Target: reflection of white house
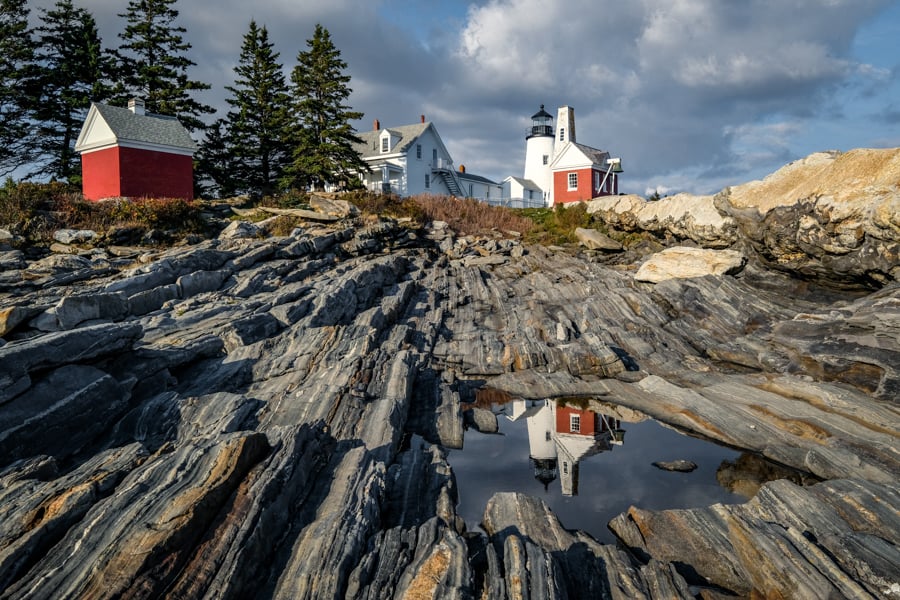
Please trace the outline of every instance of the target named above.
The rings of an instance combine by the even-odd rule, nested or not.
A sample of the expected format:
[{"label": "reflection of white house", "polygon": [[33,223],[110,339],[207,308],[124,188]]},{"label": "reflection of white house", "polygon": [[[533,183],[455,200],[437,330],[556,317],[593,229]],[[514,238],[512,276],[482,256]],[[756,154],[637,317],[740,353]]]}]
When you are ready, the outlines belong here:
[{"label": "reflection of white house", "polygon": [[382,129],[380,122],[375,120],[373,130],[356,134],[363,142],[355,147],[368,166],[368,171],[360,175],[365,187],[372,191],[393,193],[403,196],[426,194],[448,195],[488,200],[501,197],[502,187],[489,179],[468,173],[462,166],[457,170],[449,153],[433,123],[429,122],[422,116],[419,123]]},{"label": "reflection of white house", "polygon": [[624,432],[620,428],[620,422],[614,418],[586,409],[568,406],[559,406],[554,400],[513,400],[509,419],[514,421],[526,419],[529,441],[529,453],[535,476],[546,487],[559,476],[562,494],[566,496],[578,495],[579,463],[589,457],[612,449],[612,445],[622,444]]}]

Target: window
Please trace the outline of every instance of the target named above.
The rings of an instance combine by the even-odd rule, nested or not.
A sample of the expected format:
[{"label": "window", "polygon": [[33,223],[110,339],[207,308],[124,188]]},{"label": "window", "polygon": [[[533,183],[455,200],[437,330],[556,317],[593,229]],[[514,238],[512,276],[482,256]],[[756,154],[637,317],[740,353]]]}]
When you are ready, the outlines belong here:
[{"label": "window", "polygon": [[489,200],[490,198],[490,189],[489,187],[486,191],[486,200]]},{"label": "window", "polygon": [[420,160],[421,160],[422,156],[422,148],[421,144],[417,144],[416,149],[416,158]]},{"label": "window", "polygon": [[468,197],[472,198],[473,196],[473,184],[471,183],[469,183],[468,188]]},{"label": "window", "polygon": [[381,153],[385,153],[389,151],[389,137],[386,136],[381,138]]},{"label": "window", "polygon": [[438,158],[437,149],[433,149],[432,152],[432,160],[434,165],[437,165]]},{"label": "window", "polygon": [[578,174],[574,172],[568,174],[568,190],[577,190],[578,186]]},{"label": "window", "polygon": [[430,176],[429,174],[425,174],[425,188],[428,189],[430,188]]},{"label": "window", "polygon": [[580,433],[580,415],[572,414],[570,417],[570,432]]},{"label": "window", "polygon": [[533,190],[528,190],[528,199],[531,200],[533,199]]},{"label": "window", "polygon": [[559,129],[559,140],[560,142],[564,141],[565,135],[565,128],[561,127]]},{"label": "window", "polygon": [[548,164],[549,156],[547,155],[543,155],[542,158],[542,163],[543,165],[547,165]]},{"label": "window", "polygon": [[550,441],[552,440],[551,433],[549,430],[545,432],[545,441]]}]

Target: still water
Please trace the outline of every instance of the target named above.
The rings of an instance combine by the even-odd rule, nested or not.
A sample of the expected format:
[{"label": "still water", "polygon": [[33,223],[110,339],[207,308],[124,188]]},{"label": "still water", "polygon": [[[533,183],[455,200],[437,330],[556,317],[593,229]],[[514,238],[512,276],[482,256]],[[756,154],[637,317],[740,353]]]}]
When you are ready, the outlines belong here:
[{"label": "still water", "polygon": [[[460,500],[457,510],[470,529],[478,529],[486,503],[495,492],[516,491],[539,497],[551,507],[566,528],[585,530],[602,542],[611,543],[616,539],[606,527],[607,522],[633,505],[647,509],[693,508],[719,503],[740,503],[748,499],[724,488],[717,483],[716,472],[722,462],[738,460],[739,452],[678,433],[638,413],[594,400],[578,399],[567,401],[542,400],[538,401],[514,400],[489,407],[498,416],[499,434],[484,434],[472,429],[466,430],[463,450],[452,450],[447,458],[456,476]],[[696,462],[698,468],[691,473],[670,472],[657,469],[652,462],[680,460]]]}]

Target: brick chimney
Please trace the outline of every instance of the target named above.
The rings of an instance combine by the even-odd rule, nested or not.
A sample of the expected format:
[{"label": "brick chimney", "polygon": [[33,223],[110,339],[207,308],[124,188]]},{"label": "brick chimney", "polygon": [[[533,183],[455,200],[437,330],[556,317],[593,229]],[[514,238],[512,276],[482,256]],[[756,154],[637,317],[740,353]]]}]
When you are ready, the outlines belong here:
[{"label": "brick chimney", "polygon": [[420,120],[423,125],[426,122],[424,113],[421,115],[420,116]]},{"label": "brick chimney", "polygon": [[136,98],[131,98],[128,102],[128,109],[132,112],[137,115],[145,115],[145,103],[143,99],[135,97]]},{"label": "brick chimney", "polygon": [[379,131],[380,129],[380,122],[378,119],[374,119],[373,124],[373,130],[375,131]]},{"label": "brick chimney", "polygon": [[459,172],[461,173],[465,173],[466,172],[466,168],[464,164],[460,164],[459,168]]}]

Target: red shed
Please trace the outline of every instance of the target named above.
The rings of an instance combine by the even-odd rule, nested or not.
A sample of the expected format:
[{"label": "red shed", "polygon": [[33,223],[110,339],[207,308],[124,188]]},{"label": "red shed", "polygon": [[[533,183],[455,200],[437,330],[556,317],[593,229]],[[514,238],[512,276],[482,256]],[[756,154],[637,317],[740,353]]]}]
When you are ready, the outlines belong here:
[{"label": "red shed", "polygon": [[112,197],[148,197],[193,199],[193,154],[198,148],[186,129],[173,117],[145,113],[143,100],[132,99],[127,109],[93,102],[74,148],[82,155],[83,194],[89,201]]}]

